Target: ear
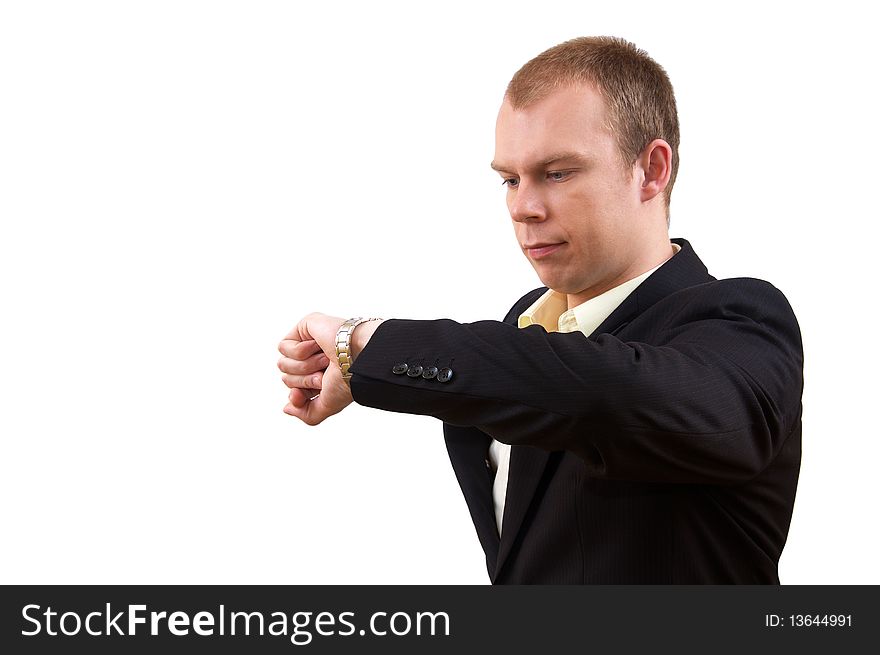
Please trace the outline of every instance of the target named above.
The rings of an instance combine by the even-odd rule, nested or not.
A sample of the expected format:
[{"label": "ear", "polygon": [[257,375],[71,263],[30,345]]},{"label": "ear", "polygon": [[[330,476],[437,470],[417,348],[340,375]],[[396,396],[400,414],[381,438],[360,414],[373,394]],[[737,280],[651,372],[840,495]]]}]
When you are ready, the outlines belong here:
[{"label": "ear", "polygon": [[671,148],[665,140],[655,139],[644,148],[637,161],[637,165],[641,171],[640,198],[642,202],[648,202],[663,192],[669,182],[672,169],[672,153]]}]

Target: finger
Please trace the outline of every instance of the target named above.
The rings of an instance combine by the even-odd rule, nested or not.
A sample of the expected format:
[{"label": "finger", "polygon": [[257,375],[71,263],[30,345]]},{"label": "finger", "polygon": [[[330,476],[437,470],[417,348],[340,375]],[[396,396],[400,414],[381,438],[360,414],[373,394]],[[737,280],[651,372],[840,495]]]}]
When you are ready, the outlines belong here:
[{"label": "finger", "polygon": [[285,339],[280,342],[278,348],[279,352],[287,357],[291,358],[304,360],[313,354],[321,352],[321,349],[315,340],[311,339],[303,341],[299,341],[292,339]]},{"label": "finger", "polygon": [[284,373],[292,375],[306,375],[325,370],[331,361],[322,353],[317,353],[304,360],[286,357],[280,358],[277,364],[278,368]]},{"label": "finger", "polygon": [[317,425],[330,416],[340,412],[353,401],[350,390],[343,380],[341,372],[338,367],[330,366],[323,376],[320,393],[304,402],[304,397],[312,391],[307,389],[295,389],[290,392],[290,401],[284,408],[285,413],[297,417],[308,425]]},{"label": "finger", "polygon": [[307,389],[295,388],[290,391],[288,398],[291,404],[298,408],[304,406],[320,393],[320,390],[316,389]]},{"label": "finger", "polygon": [[322,386],[323,371],[311,374],[303,375],[292,375],[286,374],[282,375],[282,380],[286,387],[293,389],[296,388],[320,390]]},{"label": "finger", "polygon": [[333,394],[329,392],[326,394],[318,393],[309,399],[308,395],[321,390],[301,389],[293,389],[290,395],[290,402],[284,408],[284,412],[301,420],[308,425],[317,425],[330,416],[340,411],[342,407],[331,409],[330,400]]},{"label": "finger", "polygon": [[308,425],[318,425],[325,417],[320,415],[314,408],[320,397],[319,395],[315,400],[311,400],[299,407],[289,402],[283,409],[284,412],[299,419]]}]

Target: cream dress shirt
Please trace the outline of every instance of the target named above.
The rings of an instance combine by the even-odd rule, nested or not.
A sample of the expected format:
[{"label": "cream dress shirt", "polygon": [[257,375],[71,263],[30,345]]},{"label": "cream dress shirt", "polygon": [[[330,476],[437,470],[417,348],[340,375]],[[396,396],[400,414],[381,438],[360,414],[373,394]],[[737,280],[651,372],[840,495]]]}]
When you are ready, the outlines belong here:
[{"label": "cream dress shirt", "polygon": [[[579,331],[588,336],[603,322],[636,287],[662,265],[662,263],[648,271],[570,309],[567,308],[567,295],[549,289],[518,317],[518,327],[522,328],[535,324],[543,326],[547,331],[570,332]],[[507,488],[511,446],[492,439],[489,449],[488,458],[491,468],[495,473],[493,485],[493,499],[497,528],[500,536]],[[681,249],[677,244],[670,242],[673,250],[670,258]]]}]

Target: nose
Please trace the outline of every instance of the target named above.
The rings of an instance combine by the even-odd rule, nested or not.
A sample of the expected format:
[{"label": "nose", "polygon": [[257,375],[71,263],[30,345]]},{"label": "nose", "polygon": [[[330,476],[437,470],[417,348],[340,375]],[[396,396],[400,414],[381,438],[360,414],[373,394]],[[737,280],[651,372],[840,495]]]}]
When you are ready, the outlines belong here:
[{"label": "nose", "polygon": [[508,196],[508,207],[511,217],[515,222],[534,221],[542,221],[546,219],[546,208],[542,197],[539,190],[534,184],[530,184],[521,179],[518,185]]}]

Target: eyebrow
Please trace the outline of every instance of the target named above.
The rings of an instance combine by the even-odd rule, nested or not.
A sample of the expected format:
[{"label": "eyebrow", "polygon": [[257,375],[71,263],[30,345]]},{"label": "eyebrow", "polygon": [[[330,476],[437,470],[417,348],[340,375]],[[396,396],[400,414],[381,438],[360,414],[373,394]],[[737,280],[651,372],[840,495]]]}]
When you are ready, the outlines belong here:
[{"label": "eyebrow", "polygon": [[[581,154],[573,151],[555,153],[538,162],[531,167],[534,169],[539,169],[560,161],[572,160],[584,164],[588,163],[588,159]],[[500,164],[492,161],[489,166],[496,171],[510,171],[513,169],[504,164]]]}]

